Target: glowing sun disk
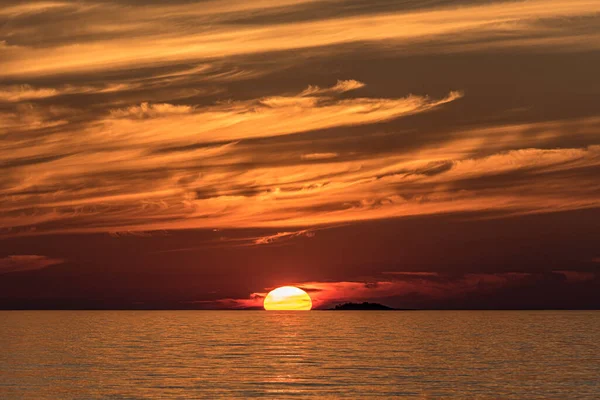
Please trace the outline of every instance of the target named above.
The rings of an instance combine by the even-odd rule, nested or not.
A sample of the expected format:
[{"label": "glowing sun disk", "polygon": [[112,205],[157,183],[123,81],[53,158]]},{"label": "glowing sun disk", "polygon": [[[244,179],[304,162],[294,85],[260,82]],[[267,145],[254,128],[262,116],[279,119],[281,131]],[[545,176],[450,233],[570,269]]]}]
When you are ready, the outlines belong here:
[{"label": "glowing sun disk", "polygon": [[311,310],[312,306],[312,302],[310,296],[303,290],[293,286],[283,286],[270,291],[264,299],[264,306],[265,310]]}]

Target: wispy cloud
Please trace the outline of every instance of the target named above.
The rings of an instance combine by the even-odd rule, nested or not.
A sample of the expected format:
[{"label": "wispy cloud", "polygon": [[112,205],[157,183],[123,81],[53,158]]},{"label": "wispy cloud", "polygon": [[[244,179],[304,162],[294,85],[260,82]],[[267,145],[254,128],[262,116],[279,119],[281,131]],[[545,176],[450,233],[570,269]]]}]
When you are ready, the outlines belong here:
[{"label": "wispy cloud", "polygon": [[[481,141],[489,139],[489,130],[458,135],[443,145],[420,147],[416,153],[404,152],[368,157],[358,154],[349,158],[341,155],[324,165],[322,159],[290,158],[288,152],[247,169],[254,146],[237,143],[195,146],[165,153],[143,154],[150,137],[133,136],[142,143],[124,140],[118,150],[102,150],[100,142],[90,142],[87,153],[68,153],[69,146],[49,154],[33,154],[34,147],[19,155],[13,151],[5,159],[9,180],[4,183],[1,224],[6,229],[37,225],[37,233],[48,231],[123,231],[226,227],[253,227],[306,226],[393,217],[479,210],[494,210],[512,214],[547,212],[598,206],[596,171],[600,164],[600,148],[596,146],[566,149],[527,149],[502,151],[486,156],[477,155],[481,150],[490,151]],[[497,142],[511,146],[530,139],[506,140],[514,135],[514,126],[496,131]],[[180,142],[178,135],[174,135],[152,143],[163,145]],[[23,213],[32,207],[37,211],[31,214]],[[156,170],[157,164],[170,166]],[[288,151],[298,151],[293,145]]]},{"label": "wispy cloud", "polygon": [[[254,225],[264,207],[277,198],[298,191],[285,188],[298,179],[305,179],[317,171],[299,174],[300,165],[280,169],[288,175],[280,177],[280,185],[272,181],[274,169],[258,168],[241,173],[236,165],[246,164],[248,155],[236,153],[236,141],[259,137],[269,137],[335,127],[368,124],[431,110],[462,97],[458,92],[440,100],[417,96],[394,99],[377,99],[369,98],[337,99],[331,95],[339,91],[334,90],[306,95],[277,96],[239,102],[228,102],[205,107],[161,103],[140,105],[116,109],[92,123],[83,126],[67,119],[77,115],[61,108],[26,105],[1,120],[8,130],[14,132],[47,129],[42,135],[31,139],[9,136],[0,152],[3,156],[3,168],[9,172],[8,179],[0,189],[6,197],[0,206],[3,211],[0,225],[7,229],[28,225],[69,222],[75,230],[83,228],[76,220],[92,218],[85,223],[88,229],[96,230],[92,221],[97,217],[105,221],[101,230],[116,231],[140,230],[137,219],[150,229],[156,229],[155,223],[161,220],[166,223],[165,229],[181,218],[212,226],[229,225],[217,222],[224,217],[236,219],[242,225]],[[298,164],[332,155],[315,154],[296,158]],[[21,211],[33,206],[37,211],[27,217]],[[158,146],[172,150],[167,151],[151,151]],[[249,201],[244,207],[239,201],[244,199]],[[245,207],[251,214],[239,213]],[[119,221],[129,220],[123,227]],[[60,126],[61,130],[47,131]],[[261,198],[265,203],[254,203]]]},{"label": "wispy cloud", "polygon": [[[146,232],[172,229],[272,227],[286,235],[264,240],[281,241],[308,228],[364,220],[471,211],[495,211],[497,215],[527,214],[598,207],[599,120],[593,117],[508,124],[496,119],[461,125],[430,123],[427,130],[402,127],[397,123],[456,111],[470,97],[449,84],[427,93],[414,94],[402,84],[394,92],[358,79],[362,67],[301,75],[289,71],[303,70],[311,56],[290,50],[305,49],[334,58],[349,45],[375,49],[383,66],[389,56],[413,52],[440,53],[497,47],[539,49],[540,40],[555,51],[571,51],[570,41],[579,40],[592,49],[599,42],[580,40],[598,33],[576,17],[596,18],[600,5],[592,0],[539,0],[411,9],[400,3],[365,3],[360,7],[346,7],[343,2],[261,0],[256,2],[178,2],[137,5],[130,2],[28,2],[1,9],[0,75],[4,80],[0,95],[0,235],[39,234],[55,232]],[[401,68],[388,76],[389,82],[411,80]],[[325,7],[329,13],[315,14],[313,9]],[[471,110],[459,112],[466,119]],[[493,90],[483,96],[497,97]]]},{"label": "wispy cloud", "polygon": [[316,153],[302,154],[301,158],[305,160],[325,160],[335,158],[339,156],[339,154],[330,152],[331,153]]},{"label": "wispy cloud", "polygon": [[138,106],[131,106],[124,109],[115,109],[111,110],[111,116],[117,118],[134,118],[138,119],[163,117],[173,115],[189,114],[193,111],[192,107],[185,105],[176,106],[176,105],[161,103],[163,104],[149,104],[146,101]]},{"label": "wispy cloud", "polygon": [[50,266],[63,263],[65,260],[37,255],[12,255],[0,259],[0,274],[19,272],[43,269]]},{"label": "wispy cloud", "polygon": [[0,102],[16,102],[30,100],[47,98],[55,96],[61,92],[54,88],[35,88],[29,85],[10,85],[8,86],[0,87]]},{"label": "wispy cloud", "polygon": [[[374,123],[430,110],[461,98],[463,93],[451,92],[446,98],[435,100],[420,96],[411,96],[396,99],[370,98],[338,99],[319,92],[319,96],[296,95],[267,97],[248,101],[228,102],[207,107],[194,109],[188,106],[177,106],[169,104],[150,105],[145,103],[122,110],[113,110],[110,117],[104,120],[99,132],[94,131],[90,133],[101,136],[114,131],[111,139],[117,141],[134,140],[138,143],[164,142],[175,143],[179,140],[182,144],[194,138],[199,142],[215,142],[276,136],[327,128]],[[178,114],[176,118],[170,118],[171,114]]]},{"label": "wispy cloud", "polygon": [[[522,286],[527,286],[544,279],[565,279],[569,285],[588,281],[596,278],[597,274],[577,271],[558,271],[543,273],[515,272],[483,273],[446,274],[435,272],[398,272],[387,272],[391,279],[374,278],[366,281],[300,282],[293,284],[308,292],[312,299],[314,308],[325,308],[345,302],[380,301],[396,303],[422,301],[442,301],[471,294],[490,295],[500,290]],[[267,288],[264,292],[251,293],[246,299],[224,299],[213,302],[211,306],[233,308],[249,308],[261,307],[265,296],[271,288]]]},{"label": "wispy cloud", "polygon": [[595,273],[588,272],[574,271],[562,270],[560,271],[554,271],[555,273],[563,275],[567,280],[569,282],[584,282],[589,281],[595,279],[596,275]]},{"label": "wispy cloud", "polygon": [[317,86],[309,86],[307,89],[300,93],[300,96],[310,96],[328,94],[342,93],[362,88],[366,85],[364,83],[354,80],[338,80],[337,84],[332,87],[328,88],[321,88]]},{"label": "wispy cloud", "polygon": [[261,237],[254,240],[254,243],[258,245],[262,245],[274,243],[283,241],[298,237],[311,237],[315,235],[314,231],[310,230],[299,230],[301,231],[287,232],[278,232],[277,234]]},{"label": "wispy cloud", "polygon": [[[88,4],[84,2],[66,7],[63,3],[38,3],[10,8],[4,14],[15,20],[25,12],[57,12],[61,10],[81,23],[71,25],[79,29],[70,33],[68,27],[61,29],[46,29],[48,46],[31,46],[19,44],[20,31],[13,32],[3,51],[5,56],[0,66],[0,76],[29,76],[125,68],[133,63],[149,65],[249,54],[337,45],[355,42],[417,42],[425,38],[456,37],[462,34],[472,38],[484,36],[501,39],[505,46],[512,46],[520,42],[510,33],[528,31],[527,40],[545,40],[567,49],[568,43],[560,44],[569,36],[540,28],[534,24],[540,20],[595,15],[600,9],[596,1],[582,0],[523,1],[408,12],[391,10],[382,14],[352,16],[260,26],[241,26],[227,22],[240,16],[235,13],[261,9],[293,7],[304,2],[292,1],[279,4],[275,2],[260,2],[250,5],[225,6],[222,2],[189,3],[138,7],[127,7],[112,3]],[[27,35],[36,35],[36,30],[28,26]],[[210,30],[204,27],[203,21],[212,22]],[[156,28],[160,26],[170,26],[169,30]],[[591,46],[596,41],[587,41]],[[191,18],[196,24],[189,24]]]}]

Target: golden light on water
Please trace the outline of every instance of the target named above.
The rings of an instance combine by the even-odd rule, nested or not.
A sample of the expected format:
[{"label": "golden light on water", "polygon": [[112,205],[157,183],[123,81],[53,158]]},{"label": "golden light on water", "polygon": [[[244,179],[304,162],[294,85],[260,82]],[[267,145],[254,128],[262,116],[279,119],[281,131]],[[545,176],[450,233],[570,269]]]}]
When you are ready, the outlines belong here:
[{"label": "golden light on water", "polygon": [[283,286],[270,291],[264,299],[264,310],[290,310],[307,311],[312,309],[312,301],[309,295],[303,290],[293,286]]}]

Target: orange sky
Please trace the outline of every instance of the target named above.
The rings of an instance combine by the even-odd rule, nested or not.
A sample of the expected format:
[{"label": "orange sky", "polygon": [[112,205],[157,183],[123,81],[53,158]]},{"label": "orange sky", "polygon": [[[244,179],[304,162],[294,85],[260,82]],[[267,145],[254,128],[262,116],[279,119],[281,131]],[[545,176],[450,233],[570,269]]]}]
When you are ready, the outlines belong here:
[{"label": "orange sky", "polygon": [[[565,285],[595,283],[598,253],[577,242],[584,233],[593,242],[600,201],[600,80],[596,77],[600,66],[599,0],[452,1],[322,0],[201,1],[143,2],[134,0],[13,1],[0,12],[0,274],[38,279],[50,271],[94,270],[94,259],[75,257],[67,237],[102,246],[98,236],[124,241],[160,236],[201,235],[195,242],[166,238],[160,254],[192,260],[202,251],[199,274],[220,269],[219,249],[293,246],[353,227],[419,218],[429,221],[460,216],[481,227],[493,220],[536,219],[538,225],[531,233],[534,244],[550,231],[569,230],[562,262],[524,264],[536,246],[525,247],[504,265],[484,268],[481,254],[457,241],[455,267],[438,260],[426,266],[407,265],[391,246],[383,250],[395,264],[393,270],[363,265],[357,274],[349,264],[330,265],[327,274],[295,273],[263,279],[215,297],[200,290],[197,301],[234,306],[251,304],[275,284],[294,284],[319,290],[316,305],[351,299],[387,298],[411,292],[438,301],[473,292],[493,281],[504,290],[516,281],[505,274],[521,274],[517,286],[539,279],[563,277]],[[129,247],[107,245],[106,251],[128,263],[136,263]],[[547,226],[554,214],[574,215],[574,226]],[[382,273],[390,271],[428,273],[426,281]],[[454,267],[463,271],[435,287],[431,277],[448,275]],[[366,261],[365,248],[343,249]],[[379,240],[396,240],[395,229],[389,229]],[[26,298],[33,289],[23,282],[19,292]],[[57,241],[51,249],[42,245],[50,238]],[[244,256],[227,262],[240,263]]]}]

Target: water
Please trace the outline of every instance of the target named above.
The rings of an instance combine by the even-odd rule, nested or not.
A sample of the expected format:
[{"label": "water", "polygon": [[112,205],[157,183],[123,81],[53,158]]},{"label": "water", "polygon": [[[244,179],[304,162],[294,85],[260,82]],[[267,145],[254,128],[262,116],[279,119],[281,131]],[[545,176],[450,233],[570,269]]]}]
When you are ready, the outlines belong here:
[{"label": "water", "polygon": [[600,398],[600,312],[567,311],[561,312],[492,311],[488,312],[359,312],[323,311],[301,312],[224,311],[0,311],[0,399],[82,399],[107,398],[119,399],[262,398],[346,398],[350,399],[414,397],[445,398],[542,398],[547,399]]}]

